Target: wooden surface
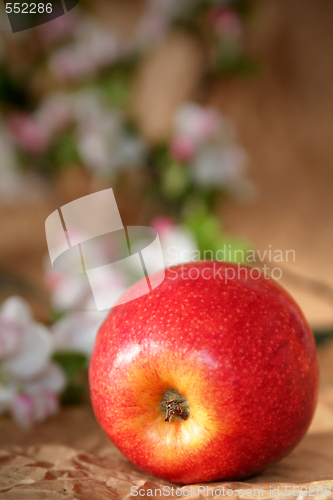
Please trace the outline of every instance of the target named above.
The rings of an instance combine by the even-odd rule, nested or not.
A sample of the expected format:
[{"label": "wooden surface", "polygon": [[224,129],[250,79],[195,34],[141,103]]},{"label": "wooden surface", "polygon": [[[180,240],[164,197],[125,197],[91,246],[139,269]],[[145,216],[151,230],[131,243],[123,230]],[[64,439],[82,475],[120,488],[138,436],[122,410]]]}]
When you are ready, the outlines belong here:
[{"label": "wooden surface", "polygon": [[[315,279],[333,288],[333,199],[332,195],[333,175],[333,146],[332,140],[333,118],[333,32],[332,27],[333,5],[330,0],[293,0],[288,1],[274,0],[266,1],[253,1],[253,15],[248,25],[247,48],[258,62],[258,72],[252,76],[220,81],[209,89],[208,100],[235,121],[241,140],[249,154],[249,173],[257,185],[258,195],[252,204],[244,206],[231,200],[221,207],[221,217],[226,231],[247,238],[261,251],[270,248],[282,250],[295,249],[296,261],[283,265],[288,272]],[[49,188],[40,185],[37,202],[26,204],[23,198],[10,207],[3,207],[0,199],[0,272],[9,272],[37,286],[43,286],[43,271],[42,260],[46,252],[44,223],[47,216],[62,204],[108,186],[95,185],[81,170],[64,170]],[[133,110],[146,134],[151,136],[153,130],[161,136],[169,130],[173,108],[178,105],[180,99],[192,99],[198,97],[197,84],[203,68],[202,55],[193,42],[176,34],[176,38],[168,39],[157,54],[153,53],[142,66],[135,88]],[[305,283],[289,277],[287,271],[282,281],[300,304],[312,325],[316,327],[328,327],[333,324],[333,295],[313,293]],[[96,3],[97,12],[105,23],[121,25],[126,19],[126,31],[130,30],[143,2],[107,0]],[[137,201],[138,193],[133,189],[117,199],[123,219],[131,226],[139,223],[141,203]],[[48,302],[27,294],[39,319],[46,319]],[[23,292],[12,288],[5,290],[0,288],[0,301],[9,294]],[[133,179],[133,184],[139,185],[138,179]],[[177,59],[173,56],[176,45]],[[128,200],[136,201],[129,205]]]},{"label": "wooden surface", "polygon": [[[245,207],[240,204],[229,202],[221,211],[227,231],[247,237],[262,251],[269,248],[295,250],[296,261],[287,263],[282,267],[298,276],[313,278],[333,287],[333,199],[332,195],[333,177],[333,144],[332,140],[333,120],[333,67],[331,63],[333,55],[333,3],[326,0],[319,3],[314,0],[272,0],[268,1],[256,0],[248,38],[248,47],[259,63],[257,74],[252,77],[219,83],[210,100],[235,121],[242,141],[249,155],[249,169],[259,191],[255,202]],[[333,324],[333,300],[327,294],[311,293],[305,283],[291,278],[286,273],[282,282],[301,305],[312,325],[322,328]]]},{"label": "wooden surface", "polygon": [[[228,232],[247,237],[258,249],[295,249],[296,262],[286,266],[287,271],[312,278],[333,287],[333,196],[333,145],[332,140],[333,118],[333,32],[332,27],[333,5],[331,1],[299,0],[254,2],[255,10],[249,31],[248,46],[259,61],[259,71],[254,77],[220,82],[211,89],[210,101],[236,122],[242,142],[249,153],[249,170],[258,187],[258,196],[252,205],[244,206],[232,202],[221,208],[221,217]],[[156,487],[161,483],[133,468],[110,443],[97,424],[89,405],[63,408],[58,416],[29,431],[20,430],[8,419],[0,419],[0,499],[66,499],[93,500],[129,498],[132,485],[147,489]],[[43,257],[46,252],[44,223],[47,216],[62,204],[108,186],[97,185],[77,170],[71,170],[63,175],[33,203],[18,202],[10,207],[0,207],[0,271],[14,275],[43,290]],[[308,434],[290,455],[245,484],[231,483],[235,498],[259,498],[239,493],[239,489],[263,488],[263,498],[270,498],[270,487],[280,486],[280,498],[286,485],[302,484],[329,485],[333,488],[333,344],[321,349],[322,385],[316,414]],[[150,92],[148,84],[159,90],[158,76],[162,78],[169,66],[172,41],[144,66],[137,83],[137,100],[134,108],[147,135],[158,126],[159,134],[163,128],[161,109],[166,111],[166,131],[173,107],[178,104],[178,82],[168,82],[168,92]],[[302,281],[298,283],[286,273],[283,282],[300,304],[313,327],[333,325],[333,301],[328,295],[312,292]],[[42,296],[30,290],[23,294],[32,304],[37,319],[47,320],[49,303],[44,291]],[[137,224],[137,202],[132,207],[126,202],[136,194],[117,200],[124,220],[129,224]],[[191,82],[185,82],[181,99],[196,97]],[[14,293],[24,293],[13,285],[0,290],[0,299]],[[144,104],[147,95],[168,101],[156,105],[152,101],[146,114]],[[192,47],[186,41],[181,55],[192,58]],[[187,64],[197,74],[200,69],[200,61],[188,60]],[[117,2],[104,1],[105,9],[112,3],[115,10]],[[158,118],[151,113],[154,109],[160,110]],[[153,72],[152,65],[157,62],[158,71]],[[149,76],[145,82],[145,70]]]},{"label": "wooden surface", "polygon": [[[89,405],[63,408],[58,416],[28,431],[20,429],[11,421],[2,417],[0,421],[0,499],[30,500],[53,499],[104,500],[130,498],[132,485],[147,489],[155,489],[164,485],[175,486],[155,479],[132,466],[110,442],[97,423]],[[299,445],[286,457],[276,464],[269,467],[259,475],[243,483],[210,483],[209,487],[215,489],[225,487],[233,490],[234,498],[258,498],[254,490],[261,488],[263,493],[259,498],[272,498],[271,490],[279,487],[279,498],[285,498],[285,486],[301,485],[308,488],[330,487],[333,494],[333,342],[320,349],[321,381],[321,389],[316,414],[308,433]],[[253,494],[239,493],[240,489],[251,490]],[[329,498],[329,494],[312,497],[319,499]],[[148,492],[141,498],[148,498]]]}]

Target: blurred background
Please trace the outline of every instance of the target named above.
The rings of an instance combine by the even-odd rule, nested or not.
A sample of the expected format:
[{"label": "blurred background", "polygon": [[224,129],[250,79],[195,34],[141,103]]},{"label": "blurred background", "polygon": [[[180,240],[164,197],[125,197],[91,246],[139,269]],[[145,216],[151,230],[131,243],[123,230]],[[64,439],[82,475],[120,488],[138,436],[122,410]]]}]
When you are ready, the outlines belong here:
[{"label": "blurred background", "polygon": [[[85,300],[71,278],[55,276],[49,268],[44,221],[53,210],[80,197],[112,186],[124,225],[151,225],[159,231],[164,249],[173,244],[182,249],[216,251],[225,246],[231,250],[231,260],[239,261],[237,250],[256,252],[256,265],[271,264],[268,251],[283,255],[273,266],[282,269],[281,282],[299,303],[320,341],[333,331],[332,191],[333,175],[333,71],[331,62],[333,55],[333,4],[327,0],[260,1],[250,0],[122,0],[83,1],[65,16],[13,35],[5,11],[1,7],[0,74],[0,300],[19,295],[25,302],[9,303],[2,311],[3,322],[24,317],[44,324],[55,339],[46,356],[62,368],[67,378],[84,368],[101,318],[67,312]],[[2,408],[11,410],[15,419],[25,425],[38,419],[25,398],[13,406],[13,396],[18,394],[17,381],[28,380],[26,394],[34,394],[30,384],[39,374],[13,374],[16,383],[9,383]],[[10,359],[17,346],[9,347],[3,339],[2,357]],[[129,277],[117,276],[119,287],[125,287]],[[44,400],[45,416],[56,408]],[[52,389],[56,395],[64,387],[58,372],[59,384]],[[67,397],[75,401],[75,390]]]}]

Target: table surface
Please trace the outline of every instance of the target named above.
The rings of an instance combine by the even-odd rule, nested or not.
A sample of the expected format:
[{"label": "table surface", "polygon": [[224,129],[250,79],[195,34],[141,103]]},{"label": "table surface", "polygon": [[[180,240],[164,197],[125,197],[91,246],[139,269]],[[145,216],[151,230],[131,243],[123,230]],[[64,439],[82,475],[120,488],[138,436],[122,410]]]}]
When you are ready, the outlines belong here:
[{"label": "table surface", "polygon": [[[45,499],[61,500],[66,499],[91,500],[119,499],[131,497],[131,487],[136,486],[146,491],[141,498],[149,498],[149,489],[155,490],[161,486],[171,484],[156,479],[140,471],[128,462],[107,438],[97,423],[90,406],[87,404],[62,408],[58,416],[43,423],[30,430],[22,430],[7,418],[0,419],[0,499],[30,500]],[[226,498],[227,487],[233,491],[233,498],[272,498],[273,492],[280,498],[288,497],[288,486],[301,485],[307,489],[308,496],[320,499],[329,498],[327,486],[333,492],[333,343],[325,345],[319,349],[321,372],[321,388],[316,413],[308,433],[295,450],[275,465],[269,467],[259,475],[244,482],[210,483],[208,487],[214,490],[221,489],[221,495],[216,494],[214,498]],[[186,493],[188,498],[194,498],[198,496],[197,484]],[[206,498],[207,494],[201,490],[201,498]],[[258,493],[258,487],[263,491]]]}]

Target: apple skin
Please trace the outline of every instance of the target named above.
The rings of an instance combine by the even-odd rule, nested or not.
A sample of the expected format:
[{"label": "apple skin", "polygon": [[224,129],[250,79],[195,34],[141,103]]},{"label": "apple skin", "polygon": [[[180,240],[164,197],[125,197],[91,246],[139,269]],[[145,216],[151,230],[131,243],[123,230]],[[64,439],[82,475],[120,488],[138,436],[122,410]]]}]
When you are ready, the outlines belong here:
[{"label": "apple skin", "polygon": [[[97,419],[109,438],[128,459],[139,468],[157,477],[179,484],[184,484],[222,480],[240,480],[254,475],[290,452],[306,433],[313,416],[317,399],[319,376],[317,353],[313,334],[299,307],[287,292],[274,281],[254,273],[249,277],[250,267],[206,261],[170,268],[163,283],[147,295],[113,308],[99,330],[90,363],[89,374],[92,405]],[[160,404],[167,389],[173,389],[187,399],[190,415],[186,421],[176,415],[169,422],[165,421],[165,408]],[[124,293],[129,301],[143,283],[139,281]],[[237,273],[235,279],[226,279],[231,268]],[[198,274],[197,280],[189,278]]]}]

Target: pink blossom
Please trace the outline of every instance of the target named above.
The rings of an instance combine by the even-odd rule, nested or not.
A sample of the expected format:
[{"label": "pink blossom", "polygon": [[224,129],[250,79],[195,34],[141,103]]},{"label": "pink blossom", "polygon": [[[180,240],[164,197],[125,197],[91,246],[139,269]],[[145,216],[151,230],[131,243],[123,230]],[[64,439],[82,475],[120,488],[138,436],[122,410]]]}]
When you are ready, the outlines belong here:
[{"label": "pink blossom", "polygon": [[2,320],[0,323],[0,358],[12,354],[15,350],[19,343],[19,341],[23,333],[22,327],[19,323],[11,321]]},{"label": "pink blossom", "polygon": [[59,407],[57,395],[52,391],[46,389],[28,393],[18,393],[14,396],[11,407],[11,412],[14,419],[20,426],[28,428],[34,424],[40,422],[57,413]]},{"label": "pink blossom", "polygon": [[205,107],[192,103],[185,103],[176,111],[174,128],[175,132],[175,137],[180,136],[183,138],[186,137],[198,146],[203,142],[217,135],[220,131],[221,125],[221,121],[216,111],[210,108]]},{"label": "pink blossom", "polygon": [[137,43],[143,49],[148,49],[162,40],[168,28],[168,21],[163,13],[156,10],[147,10],[147,11],[139,22],[136,35]]},{"label": "pink blossom", "polygon": [[12,403],[11,410],[12,415],[14,419],[20,426],[25,427],[29,427],[32,425],[34,417],[34,400],[32,395],[21,393],[19,393],[14,396]]},{"label": "pink blossom", "polygon": [[219,35],[224,36],[230,38],[237,38],[241,35],[242,27],[240,19],[238,15],[231,9],[225,6],[216,6],[211,9],[208,15],[208,21],[210,25],[214,28]]},{"label": "pink blossom", "polygon": [[186,162],[192,159],[194,155],[196,150],[195,143],[191,138],[184,136],[176,136],[171,140],[170,147],[170,151],[172,156],[177,160],[181,162]]},{"label": "pink blossom", "polygon": [[[107,311],[101,311],[103,312],[93,310],[80,312],[76,311],[70,312],[52,326],[52,331],[54,339],[56,351],[77,351],[82,353],[89,357],[93,349],[96,336],[99,328],[107,315]],[[96,308],[95,304],[92,304],[92,308]]]},{"label": "pink blossom", "polygon": [[11,297],[4,302],[0,311],[0,358],[13,355],[13,354],[17,349],[25,331],[31,322],[31,316],[30,311],[26,303],[18,297]]},{"label": "pink blossom", "polygon": [[91,19],[85,19],[80,22],[74,31],[74,42],[56,51],[51,58],[50,63],[51,71],[60,82],[68,83],[77,81],[82,78],[87,78],[94,74],[102,67],[113,64],[130,53],[130,47],[128,43],[123,41],[109,30],[103,29],[99,23]]},{"label": "pink blossom", "polygon": [[1,372],[3,376],[0,380],[0,413],[9,411],[18,424],[27,427],[34,423],[42,420],[56,411],[58,407],[57,396],[64,388],[66,381],[65,375],[59,366],[50,360],[54,349],[54,341],[46,327],[33,321],[29,306],[20,297],[9,297],[2,305],[0,312],[0,336],[1,360]]},{"label": "pink blossom", "polygon": [[[167,217],[156,217],[151,224],[152,227],[157,230],[160,240],[164,260],[164,264],[166,268],[189,260],[194,251],[198,251],[196,242],[193,234],[186,226],[180,225],[175,225],[171,219]],[[155,252],[153,250],[149,257],[149,261],[153,262],[156,258]]]},{"label": "pink blossom", "polygon": [[46,270],[45,277],[45,283],[52,295],[52,303],[56,310],[61,311],[71,309],[83,308],[88,295],[91,293],[85,273],[76,273],[70,274],[59,272],[50,267]]},{"label": "pink blossom", "polygon": [[33,115],[18,112],[11,115],[7,121],[7,127],[10,134],[15,143],[20,147],[25,150],[32,153],[41,153],[47,148],[49,141],[49,137],[46,131],[39,124]]},{"label": "pink blossom", "polygon": [[58,17],[52,20],[45,24],[39,25],[37,29],[39,37],[42,41],[44,45],[50,46],[68,38],[73,33],[75,26],[77,22],[77,17],[76,12],[72,10],[64,15]]},{"label": "pink blossom", "polygon": [[94,68],[87,56],[86,50],[84,46],[68,46],[58,50],[51,58],[50,63],[51,70],[58,82],[69,83],[79,80],[80,78],[89,76],[94,73]]},{"label": "pink blossom", "polygon": [[46,389],[37,392],[33,394],[34,400],[34,422],[40,422],[44,420],[57,413],[59,408],[59,404],[57,394],[50,390]]},{"label": "pink blossom", "polygon": [[[45,259],[45,270],[44,281],[51,294],[52,303],[54,308],[59,311],[72,310],[83,310],[94,308],[94,304],[87,304],[93,297],[91,287],[86,273],[82,272],[82,264],[80,252],[75,252],[68,256],[68,260],[62,259],[62,272],[52,267],[48,254]],[[91,236],[71,226],[69,234],[71,241],[75,240],[84,241],[85,243],[83,247],[85,265],[89,268],[116,260],[117,255],[121,256],[123,249],[122,247],[126,242],[125,234],[123,238],[101,238],[96,241],[91,240]],[[107,274],[101,276],[97,284],[97,289],[102,292],[111,288],[115,290],[122,290],[125,286],[125,277],[119,273],[112,275],[111,283]],[[61,241],[64,234],[54,235],[54,241],[59,247],[59,255],[61,252]]]},{"label": "pink blossom", "polygon": [[175,225],[171,218],[165,217],[160,216],[153,219],[151,223],[151,227],[155,229],[159,235],[160,236],[162,237],[169,233]]},{"label": "pink blossom", "polygon": [[111,64],[118,60],[121,55],[126,52],[126,49],[117,37],[106,31],[97,30],[90,33],[90,38],[85,49],[86,58],[90,61],[91,66],[96,70],[101,67]]},{"label": "pink blossom", "polygon": [[65,129],[70,123],[72,118],[71,113],[71,96],[66,94],[58,93],[59,94],[54,94],[46,99],[42,104],[37,113],[36,117],[41,127],[47,131],[51,135]]}]

